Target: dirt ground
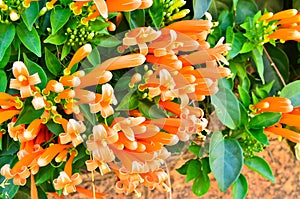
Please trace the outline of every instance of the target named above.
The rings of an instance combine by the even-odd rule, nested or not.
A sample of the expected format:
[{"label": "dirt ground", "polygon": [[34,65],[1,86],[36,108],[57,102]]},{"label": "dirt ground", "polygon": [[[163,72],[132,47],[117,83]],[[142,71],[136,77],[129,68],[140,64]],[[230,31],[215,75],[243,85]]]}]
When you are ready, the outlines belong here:
[{"label": "dirt ground", "polygon": [[[280,142],[276,139],[270,140],[270,146],[263,153],[257,154],[266,159],[270,165],[276,178],[276,183],[273,183],[267,180],[245,167],[243,169],[243,173],[248,180],[249,190],[246,198],[249,199],[295,199],[300,198],[300,161],[297,161],[290,151],[288,144],[284,141]],[[153,191],[144,190],[141,199],[193,199],[200,198],[192,194],[191,187],[192,183],[185,183],[185,177],[177,173],[175,169],[179,167],[189,155],[187,154],[178,157],[173,157],[172,161],[168,165],[171,178],[171,184],[172,192],[167,194],[161,190],[157,189]],[[116,178],[113,174],[109,174],[102,177],[98,174],[96,174],[95,179],[96,190],[107,194],[107,199],[126,199],[137,198],[132,195],[128,196],[121,196],[115,193],[113,187]],[[220,192],[215,181],[211,174],[211,186],[209,192],[201,198],[206,198],[213,199],[218,198],[228,199],[232,198],[230,187],[225,193]],[[84,174],[84,186],[91,189],[91,176],[88,174]],[[79,194],[78,194],[67,197],[71,199],[81,199],[86,198]]]}]

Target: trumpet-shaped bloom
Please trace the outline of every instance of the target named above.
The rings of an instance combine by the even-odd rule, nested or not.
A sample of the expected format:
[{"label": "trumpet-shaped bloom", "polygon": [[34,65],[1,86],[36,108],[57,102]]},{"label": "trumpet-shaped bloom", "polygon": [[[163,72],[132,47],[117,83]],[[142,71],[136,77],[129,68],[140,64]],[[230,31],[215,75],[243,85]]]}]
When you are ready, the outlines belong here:
[{"label": "trumpet-shaped bloom", "polygon": [[13,74],[16,79],[11,79],[10,82],[10,88],[20,90],[21,97],[24,98],[32,96],[32,89],[31,87],[41,82],[40,78],[38,74],[39,73],[32,74],[34,75],[29,75],[27,68],[24,63],[20,61],[15,61],[17,62],[14,62],[12,70],[13,70]]},{"label": "trumpet-shaped bloom", "polygon": [[292,111],[293,109],[293,105],[292,107],[291,102],[289,99],[280,97],[267,97],[256,104],[252,107],[258,110],[258,113],[263,112],[276,112],[287,113]]},{"label": "trumpet-shaped bloom", "polygon": [[86,131],[86,128],[83,122],[74,120],[75,119],[71,119],[66,123],[62,124],[64,128],[65,132],[59,134],[60,140],[62,144],[66,144],[67,143],[72,142],[73,146],[75,147],[81,143],[84,141],[80,135],[80,134]]},{"label": "trumpet-shaped bloom", "polygon": [[100,124],[93,127],[93,134],[92,134],[87,142],[87,149],[92,152],[93,158],[105,162],[109,162],[114,161],[115,157],[112,150],[109,148],[109,144],[113,144],[114,143],[119,139],[117,131],[114,130],[101,124]]},{"label": "trumpet-shaped bloom", "polygon": [[102,94],[96,94],[96,98],[94,103],[91,103],[89,104],[91,113],[94,113],[101,112],[102,117],[106,118],[114,113],[113,106],[112,108],[111,104],[117,104],[117,101],[114,95],[114,90],[110,84],[106,84],[102,85]]},{"label": "trumpet-shaped bloom", "polygon": [[139,117],[133,118],[135,117],[124,118],[120,117],[115,119],[115,123],[112,128],[117,131],[122,131],[125,135],[130,141],[135,141],[135,129],[146,120],[144,117]]}]

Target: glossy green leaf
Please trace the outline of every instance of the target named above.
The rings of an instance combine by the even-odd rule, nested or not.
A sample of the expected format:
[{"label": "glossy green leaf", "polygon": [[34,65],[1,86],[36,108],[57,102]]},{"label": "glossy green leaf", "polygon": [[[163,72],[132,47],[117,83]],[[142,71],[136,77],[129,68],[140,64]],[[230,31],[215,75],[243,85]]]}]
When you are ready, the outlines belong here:
[{"label": "glossy green leaf", "polygon": [[212,0],[210,7],[208,11],[210,14],[211,12],[212,17],[216,19],[217,19],[220,13],[225,10],[231,10],[232,4],[233,4],[232,0]]},{"label": "glossy green leaf", "polygon": [[239,84],[242,88],[248,92],[250,88],[250,83],[251,85],[250,79],[249,79],[246,67],[241,63],[234,62],[230,62],[230,68],[232,72],[233,73],[237,75],[239,80]]},{"label": "glossy green leaf", "polygon": [[[271,45],[266,45],[266,49],[272,60],[274,62],[277,69],[281,75],[284,81],[287,82],[289,81],[289,75],[290,71],[288,66],[290,65],[288,56],[287,55],[284,51],[277,47],[275,47]],[[273,87],[270,93],[268,94],[273,95],[274,95],[283,88],[283,84],[281,79],[277,73],[275,68],[271,64],[269,60],[265,54],[263,57],[264,65],[265,69],[264,70],[264,76],[266,83],[271,83],[269,82],[275,81],[273,85]]]},{"label": "glossy green leaf", "polygon": [[214,131],[212,135],[210,140],[209,151],[213,151],[219,142],[223,141],[223,134],[219,131]]},{"label": "glossy green leaf", "polygon": [[258,12],[258,8],[254,0],[240,0],[237,2],[236,13],[236,22],[239,23],[243,23],[246,17],[251,16],[253,16]]},{"label": "glossy green leaf", "polygon": [[0,23],[0,56],[0,60],[2,60],[5,54],[7,49],[8,49],[12,42],[14,38],[15,34],[15,27],[11,22],[10,24]]},{"label": "glossy green leaf", "polygon": [[157,104],[154,104],[147,100],[142,100],[144,101],[139,101],[138,106],[139,111],[143,114],[146,118],[153,119],[165,118],[165,114],[160,108],[159,109]]},{"label": "glossy green leaf", "polygon": [[231,35],[231,37],[232,37],[230,41],[226,40],[227,43],[232,43],[230,52],[229,50],[227,57],[226,55],[227,60],[228,60],[232,59],[238,55],[242,48],[245,41],[245,38],[241,32],[234,33],[231,27],[228,27],[227,31],[226,32],[226,37],[229,38],[228,34],[229,35]]},{"label": "glossy green leaf", "polygon": [[30,32],[32,29],[33,25],[37,19],[39,15],[39,3],[37,2],[31,2],[29,8],[25,9],[25,10],[21,15],[21,17],[24,23]]},{"label": "glossy green leaf", "polygon": [[100,54],[98,48],[93,48],[92,52],[87,56],[88,61],[92,64],[93,68],[94,67],[98,66],[101,62]]},{"label": "glossy green leaf", "polygon": [[299,107],[300,105],[300,80],[299,80],[292,82],[288,84],[288,85],[283,88],[280,94],[281,97],[289,98],[291,101],[293,106],[295,107]]},{"label": "glossy green leaf", "polygon": [[268,163],[262,158],[257,156],[254,156],[250,158],[245,158],[245,164],[247,167],[261,175],[263,177],[273,182],[275,182],[276,181],[271,169]]},{"label": "glossy green leaf", "polygon": [[63,46],[61,54],[61,56],[60,60],[62,60],[69,54],[71,50],[71,46],[65,43]]},{"label": "glossy green leaf", "polygon": [[239,127],[245,119],[246,118],[242,118],[247,114],[244,113],[245,109],[241,109],[239,102],[236,97],[231,90],[230,90],[226,88],[220,88],[218,92],[214,95],[211,96],[211,100],[216,110],[216,113],[219,119],[223,124],[232,129],[235,129]]},{"label": "glossy green leaf", "polygon": [[10,199],[10,198],[14,198],[14,197],[18,191],[20,187],[21,186],[14,185],[13,181],[13,177],[11,180],[10,178],[7,182],[7,184],[4,188],[0,187],[0,191],[2,192],[2,195]]},{"label": "glossy green leaf", "polygon": [[27,58],[26,54],[23,54],[24,59],[24,63],[26,66],[28,70],[30,75],[34,75],[32,74],[38,73],[41,80],[41,83],[37,84],[37,85],[40,89],[44,89],[46,87],[47,81],[47,76],[45,72],[42,68],[42,67],[37,64],[29,59],[30,58]]},{"label": "glossy green leaf", "polygon": [[59,61],[57,57],[50,51],[46,48],[45,49],[45,62],[48,69],[53,75],[57,76],[62,70],[63,69],[62,66]]},{"label": "glossy green leaf", "polygon": [[243,43],[243,44],[242,48],[239,53],[242,53],[240,54],[245,53],[251,52],[254,48],[256,46],[251,42],[247,42]]},{"label": "glossy green leaf", "polygon": [[226,139],[217,143],[215,147],[214,146],[212,150],[210,150],[210,158],[209,160],[211,169],[218,183],[219,188],[222,192],[226,191],[229,186],[239,177],[243,164],[243,154],[242,149],[237,140],[231,139]]},{"label": "glossy green leaf", "polygon": [[35,181],[36,185],[39,185],[53,178],[53,176],[55,168],[51,165],[50,164],[44,167],[40,168],[39,172],[35,175]]},{"label": "glossy green leaf", "polygon": [[193,7],[194,15],[193,19],[199,19],[203,17],[205,12],[207,12],[207,11],[209,8],[212,1],[213,0],[193,0]]},{"label": "glossy green leaf", "polygon": [[255,129],[259,129],[271,126],[277,123],[280,119],[282,115],[280,114],[282,113],[274,112],[265,112],[260,114],[259,114],[252,118],[251,119],[249,124],[250,128]]},{"label": "glossy green leaf", "polygon": [[192,186],[192,190],[195,195],[199,197],[202,196],[207,193],[210,187],[210,180],[207,174],[203,172],[200,172],[199,176],[195,178],[195,179]]},{"label": "glossy green leaf", "polygon": [[160,28],[161,24],[163,20],[163,12],[164,10],[162,6],[161,5],[161,1],[159,0],[153,0],[153,5],[149,8],[148,12],[151,19],[155,27],[156,28]]},{"label": "glossy green leaf", "polygon": [[46,125],[49,130],[49,131],[58,136],[60,133],[64,132],[64,130],[61,124],[56,123],[51,120],[49,120],[46,124]]},{"label": "glossy green leaf", "polygon": [[13,125],[16,126],[22,124],[28,124],[32,122],[33,120],[37,119],[44,113],[44,109],[35,110],[31,102],[32,102],[32,97],[27,97],[25,101],[24,106],[17,119],[16,123]]},{"label": "glossy green leaf", "polygon": [[267,136],[264,132],[264,129],[262,128],[260,129],[246,129],[246,132],[251,135],[258,141],[264,144],[264,145],[268,145],[270,144]]},{"label": "glossy green leaf", "polygon": [[2,70],[0,70],[0,80],[1,78],[0,85],[0,92],[5,92],[7,87],[8,80],[7,79],[6,72]]},{"label": "glossy green leaf", "polygon": [[84,118],[88,120],[92,125],[96,125],[96,120],[97,122],[96,116],[97,115],[90,112],[90,108],[88,104],[81,104],[80,106],[79,104],[80,112],[83,114]]},{"label": "glossy green leaf", "polygon": [[244,199],[246,197],[248,190],[248,184],[247,180],[244,175],[240,174],[239,178],[233,183],[232,190],[233,199]]},{"label": "glossy green leaf", "polygon": [[261,78],[263,84],[265,83],[264,76],[264,64],[262,54],[261,55],[259,47],[257,47],[252,50],[252,56],[256,66],[256,68],[260,78]]},{"label": "glossy green leaf", "polygon": [[93,43],[94,43],[99,46],[104,47],[111,48],[109,47],[114,47],[121,44],[122,42],[120,40],[113,36],[100,36],[102,37],[98,37],[94,39],[93,38]]},{"label": "glossy green leaf", "polygon": [[118,106],[116,108],[117,111],[132,110],[138,108],[139,103],[139,99],[137,94],[134,92],[128,92],[120,101]]},{"label": "glossy green leaf", "polygon": [[188,166],[187,170],[186,179],[185,181],[188,182],[196,178],[200,175],[201,172],[202,174],[201,167],[202,167],[201,163],[198,159],[194,159],[192,160],[191,160]]},{"label": "glossy green leaf", "polygon": [[200,154],[201,146],[197,145],[190,145],[189,147],[188,145],[188,150],[194,154],[194,155],[199,156]]},{"label": "glossy green leaf", "polygon": [[57,33],[53,35],[49,35],[43,42],[46,43],[54,44],[55,45],[59,45],[64,44],[67,40],[68,36],[64,34],[64,30],[61,29],[61,30],[57,32]]},{"label": "glossy green leaf", "polygon": [[16,26],[16,30],[18,37],[27,49],[29,50],[39,57],[41,57],[41,44],[39,35],[35,28],[33,26],[31,31],[29,31],[24,23],[20,23]]},{"label": "glossy green leaf", "polygon": [[233,26],[234,18],[234,17],[233,13],[228,10],[225,10],[221,12],[218,18],[219,26],[223,33],[227,30],[228,27]]},{"label": "glossy green leaf", "polygon": [[10,58],[11,52],[11,47],[9,46],[6,50],[2,59],[0,62],[0,69],[1,69],[5,68],[9,61],[11,57]]},{"label": "glossy green leaf", "polygon": [[130,28],[132,29],[145,26],[145,10],[141,9],[137,10],[136,10],[129,12],[125,12],[124,15],[129,24]]},{"label": "glossy green leaf", "polygon": [[177,172],[182,175],[186,175],[187,173],[187,169],[189,165],[192,160],[191,158],[190,160],[189,160],[186,162],[180,167],[176,169]]},{"label": "glossy green leaf", "polygon": [[50,21],[52,29],[52,35],[56,34],[68,21],[71,15],[71,10],[68,8],[55,7],[52,11],[50,17]]},{"label": "glossy green leaf", "polygon": [[245,106],[246,107],[248,107],[250,105],[251,101],[251,99],[249,93],[243,88],[239,85],[238,84],[238,88],[239,96],[242,102]]}]

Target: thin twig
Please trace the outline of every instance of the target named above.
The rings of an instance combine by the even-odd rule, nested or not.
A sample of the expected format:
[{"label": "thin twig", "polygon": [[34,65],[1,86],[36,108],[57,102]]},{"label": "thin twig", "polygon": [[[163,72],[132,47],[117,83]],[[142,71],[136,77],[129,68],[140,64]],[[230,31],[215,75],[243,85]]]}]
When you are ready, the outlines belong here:
[{"label": "thin twig", "polygon": [[264,46],[263,49],[267,57],[270,62],[270,64],[274,69],[279,77],[284,87],[285,85],[286,87],[286,84],[283,77],[282,76],[276,65],[273,61],[269,54],[265,48]]}]

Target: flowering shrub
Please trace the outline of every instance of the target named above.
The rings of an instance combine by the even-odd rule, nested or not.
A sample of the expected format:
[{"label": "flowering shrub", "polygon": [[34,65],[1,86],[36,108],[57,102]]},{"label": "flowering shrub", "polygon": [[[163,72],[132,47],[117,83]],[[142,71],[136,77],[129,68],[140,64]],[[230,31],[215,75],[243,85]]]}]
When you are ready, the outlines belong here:
[{"label": "flowering shrub", "polygon": [[[296,158],[300,159],[300,91],[299,70],[296,66],[298,55],[287,55],[287,47],[298,53],[297,44],[300,39],[300,15],[296,3],[287,9],[282,7],[274,14],[265,7],[248,0],[223,1],[145,0],[62,0],[56,1],[0,0],[0,114],[1,198],[11,198],[30,193],[30,198],[60,198],[78,192],[93,198],[105,198],[106,194],[95,192],[93,174],[98,171],[102,176],[113,171],[117,177],[114,190],[119,194],[142,196],[140,190],[143,185],[151,190],[160,186],[167,192],[173,191],[168,183],[169,175],[163,166],[172,152],[182,152],[185,146],[194,155],[176,171],[186,176],[186,181],[193,181],[192,192],[201,197],[210,189],[209,173],[213,174],[221,191],[225,191],[232,185],[233,198],[245,198],[248,189],[247,180],[241,172],[243,164],[271,181],[276,181],[267,162],[257,155],[269,145],[269,137],[273,135],[287,139]],[[83,172],[91,172],[93,188],[89,190],[81,185]],[[218,129],[208,127],[215,122],[210,116],[215,114],[223,126]]]}]

